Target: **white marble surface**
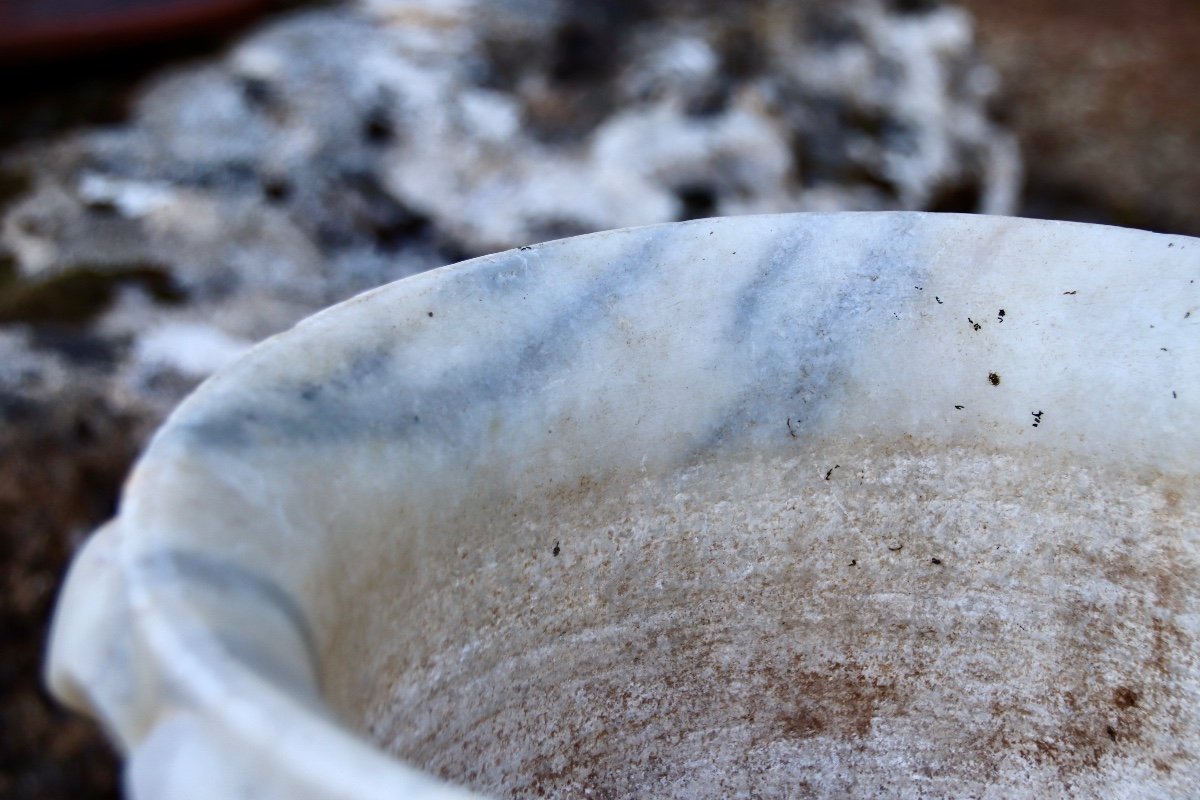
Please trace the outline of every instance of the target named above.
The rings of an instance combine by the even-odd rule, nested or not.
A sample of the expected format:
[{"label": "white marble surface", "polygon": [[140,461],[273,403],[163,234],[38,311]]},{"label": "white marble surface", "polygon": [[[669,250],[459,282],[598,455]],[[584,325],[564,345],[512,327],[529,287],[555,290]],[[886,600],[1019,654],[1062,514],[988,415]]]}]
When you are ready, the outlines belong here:
[{"label": "white marble surface", "polygon": [[[79,555],[58,610],[48,672],[57,695],[103,720],[127,755],[131,797],[421,798],[466,796],[432,773],[491,792],[678,796],[811,793],[827,796],[1048,796],[1070,785],[1130,796],[1185,796],[1199,784],[1200,624],[1200,240],[1104,227],[986,217],[889,213],[727,218],[601,233],[500,253],[388,285],[330,309],[269,340],[204,384],[161,429],[129,481],[118,516]],[[658,672],[638,673],[577,617],[620,606],[619,639],[641,608],[662,611],[657,637],[703,627],[679,609],[711,598],[726,624],[691,666],[664,656]],[[687,737],[700,712],[664,701],[672,674],[691,680],[678,696],[756,684],[768,673],[806,684],[778,707],[817,704],[783,727],[762,722],[749,693],[726,698],[748,721],[707,744]],[[496,685],[541,669],[569,681],[587,663],[604,680],[627,669],[659,713],[578,716],[590,707]],[[794,581],[797,552],[824,559],[840,542],[854,545],[828,564],[864,570],[833,586],[805,572],[809,595],[774,594]],[[643,535],[652,564],[695,566],[705,594],[665,571],[637,572],[625,547]],[[596,742],[604,738],[684,765],[622,769]],[[928,613],[912,603],[939,592],[934,642],[882,627]],[[810,515],[806,524],[761,511],[767,486]],[[769,624],[764,608],[726,594],[741,580],[784,605]],[[867,640],[841,641],[834,616],[840,592]],[[750,541],[761,546],[744,573],[711,552]],[[457,728],[492,731],[498,741],[438,740]],[[751,657],[738,643],[743,628],[774,647]],[[585,750],[588,764],[572,762],[546,745]],[[953,570],[942,589],[930,583],[929,564]],[[1054,691],[1075,681],[1080,691],[1041,699],[1028,686]],[[1053,603],[1080,610],[1076,618],[1043,618]],[[538,639],[561,623],[570,645]],[[531,722],[505,727],[514,702]],[[556,597],[538,623],[522,614]],[[983,547],[987,519],[1005,535]],[[866,685],[877,689],[869,706],[852,703]],[[658,736],[631,740],[635,719]],[[491,723],[470,716],[492,702]],[[599,556],[617,528],[614,557]],[[805,669],[773,666],[786,655]]]}]

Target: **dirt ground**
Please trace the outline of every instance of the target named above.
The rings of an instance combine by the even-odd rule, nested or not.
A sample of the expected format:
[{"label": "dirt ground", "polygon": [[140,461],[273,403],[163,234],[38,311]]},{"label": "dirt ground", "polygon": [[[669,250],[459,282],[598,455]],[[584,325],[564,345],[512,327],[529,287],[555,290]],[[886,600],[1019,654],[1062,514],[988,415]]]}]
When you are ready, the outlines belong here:
[{"label": "dirt ground", "polygon": [[[116,764],[109,746],[90,722],[61,710],[45,693],[40,680],[47,625],[57,589],[67,562],[90,528],[113,513],[119,483],[136,453],[130,421],[98,414],[85,397],[78,402],[55,410],[32,408],[9,409],[6,418],[16,420],[0,448],[0,792],[0,796],[17,800],[116,797]],[[45,426],[45,416],[54,413],[54,424]]]},{"label": "dirt ground", "polygon": [[978,34],[985,55],[1001,74],[1006,100],[1000,111],[1020,137],[1026,170],[1024,215],[1099,222],[1200,236],[1200,129],[1200,5],[1193,0],[1004,0],[961,0],[976,15]]}]

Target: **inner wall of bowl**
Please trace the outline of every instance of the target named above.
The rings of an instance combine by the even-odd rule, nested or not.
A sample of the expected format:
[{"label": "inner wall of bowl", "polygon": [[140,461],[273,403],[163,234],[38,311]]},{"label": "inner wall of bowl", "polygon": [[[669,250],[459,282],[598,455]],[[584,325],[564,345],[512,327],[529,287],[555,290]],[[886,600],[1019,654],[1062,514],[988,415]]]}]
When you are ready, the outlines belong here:
[{"label": "inner wall of bowl", "polygon": [[[517,501],[485,495],[439,523],[445,550],[400,572],[364,565],[363,614],[343,629],[329,658],[340,665],[327,689],[347,720],[397,757],[449,780],[495,796],[707,797],[792,796],[801,791],[960,795],[993,790],[1109,792],[1116,786],[1171,793],[1195,784],[1200,671],[1195,660],[1200,509],[1194,481],[1160,473],[1083,463],[1034,451],[934,444],[906,438],[870,444],[837,438],[700,458],[669,475],[633,471],[551,486]],[[396,543],[414,534],[398,525]]]}]

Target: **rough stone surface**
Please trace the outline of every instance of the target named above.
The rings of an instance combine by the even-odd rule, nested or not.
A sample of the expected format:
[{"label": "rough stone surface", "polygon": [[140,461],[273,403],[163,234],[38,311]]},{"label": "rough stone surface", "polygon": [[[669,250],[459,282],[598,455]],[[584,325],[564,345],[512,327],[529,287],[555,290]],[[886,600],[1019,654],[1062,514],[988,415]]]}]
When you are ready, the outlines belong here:
[{"label": "rough stone surface", "polygon": [[904,441],[866,447],[819,441],[800,458],[710,464],[620,487],[587,481],[467,522],[486,531],[439,574],[455,603],[429,595],[404,618],[399,675],[362,714],[371,737],[408,761],[494,797],[766,797],[1042,797],[1075,792],[1087,796],[1184,796],[1197,778],[1191,755],[1179,752],[1175,731],[1198,724],[1188,700],[1193,638],[1177,615],[1200,576],[1195,553],[1180,548],[1181,533],[1200,524],[1194,496],[1181,501],[1185,481],[990,450],[928,448]]},{"label": "rough stone surface", "polygon": [[62,723],[34,688],[40,638],[62,561],[88,529],[111,513],[120,479],[149,433],[192,387],[255,342],[361,290],[468,256],[585,231],[711,215],[813,209],[1013,210],[1021,168],[1012,138],[986,114],[997,77],[976,55],[969,19],[953,6],[930,3],[751,1],[736,18],[690,0],[578,4],[541,0],[490,3],[367,0],[277,18],[236,42],[226,54],[156,75],[138,92],[129,120],[0,155],[0,547],[4,547],[5,630],[20,631],[22,657],[8,660],[23,678],[4,682],[18,700],[1,704],[25,715],[6,732],[0,791],[38,798],[78,792],[39,773],[30,754],[48,749],[39,737]]}]

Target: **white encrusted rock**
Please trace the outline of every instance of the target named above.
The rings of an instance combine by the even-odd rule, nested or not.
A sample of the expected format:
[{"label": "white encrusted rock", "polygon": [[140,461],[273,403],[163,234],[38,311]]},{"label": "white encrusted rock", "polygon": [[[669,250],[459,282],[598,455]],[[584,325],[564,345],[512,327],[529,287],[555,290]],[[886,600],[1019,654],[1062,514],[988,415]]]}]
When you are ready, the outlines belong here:
[{"label": "white encrusted rock", "polygon": [[[949,5],[909,9],[875,0],[786,4],[755,0],[733,17],[720,9],[671,0],[596,6],[538,0],[492,3],[373,0],[335,9],[300,12],[269,22],[240,41],[221,59],[169,71],[143,88],[128,124],[78,135],[10,158],[10,168],[28,172],[32,188],[12,201],[0,220],[0,243],[21,279],[36,282],[81,270],[158,272],[184,301],[167,307],[149,301],[144,284],[125,281],[110,307],[95,309],[93,330],[114,344],[125,376],[199,359],[162,357],[163,338],[139,345],[143,332],[166,324],[207,325],[236,340],[257,340],[357,291],[469,255],[582,232],[702,216],[801,210],[949,208],[1004,213],[1013,210],[1020,165],[1009,135],[986,116],[995,76],[975,57],[969,17]],[[181,381],[158,382],[147,402],[165,411],[196,372]],[[128,386],[135,394],[154,384],[140,381]],[[137,363],[154,352],[154,365]]]}]

